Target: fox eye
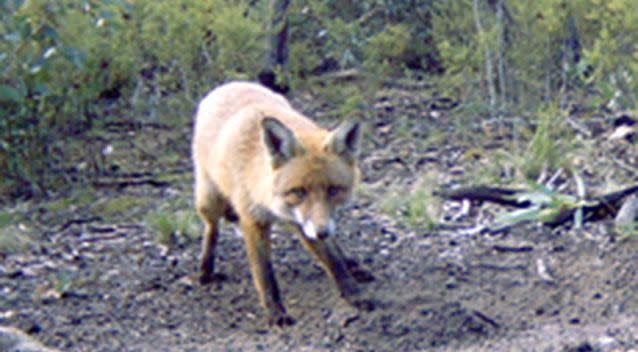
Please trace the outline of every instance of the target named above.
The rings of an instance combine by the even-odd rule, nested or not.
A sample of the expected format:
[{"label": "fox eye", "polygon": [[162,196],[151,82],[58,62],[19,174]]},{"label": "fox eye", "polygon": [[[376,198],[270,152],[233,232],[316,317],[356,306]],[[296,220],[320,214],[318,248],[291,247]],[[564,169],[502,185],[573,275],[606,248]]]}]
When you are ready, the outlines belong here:
[{"label": "fox eye", "polygon": [[333,198],[345,192],[345,187],[337,185],[332,185],[327,187],[327,193],[328,197]]},{"label": "fox eye", "polygon": [[308,193],[306,189],[301,187],[297,187],[299,188],[293,188],[287,191],[286,190],[285,196],[286,198],[288,203],[293,204],[297,204],[303,201],[307,195],[307,193]]}]

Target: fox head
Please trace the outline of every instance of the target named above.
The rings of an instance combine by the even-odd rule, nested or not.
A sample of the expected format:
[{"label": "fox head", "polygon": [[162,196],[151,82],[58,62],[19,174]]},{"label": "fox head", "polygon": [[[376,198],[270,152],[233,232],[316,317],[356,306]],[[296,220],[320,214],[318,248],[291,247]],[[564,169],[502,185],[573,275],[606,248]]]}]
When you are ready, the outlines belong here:
[{"label": "fox head", "polygon": [[359,175],[356,163],[361,133],[359,123],[347,121],[330,131],[322,131],[297,135],[275,118],[266,117],[262,121],[263,141],[268,152],[273,173],[273,200],[269,209],[280,218],[293,222],[298,226],[305,237],[312,240],[322,240],[336,233],[336,210],[349,200]]}]

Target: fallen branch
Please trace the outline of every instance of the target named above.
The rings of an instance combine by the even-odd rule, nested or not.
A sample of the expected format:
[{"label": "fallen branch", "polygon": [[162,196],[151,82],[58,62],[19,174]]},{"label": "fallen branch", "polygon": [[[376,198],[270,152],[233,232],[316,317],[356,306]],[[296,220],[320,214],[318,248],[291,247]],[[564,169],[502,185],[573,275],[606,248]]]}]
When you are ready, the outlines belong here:
[{"label": "fallen branch", "polygon": [[[592,205],[583,207],[583,217],[585,221],[597,221],[609,217],[614,217],[622,205],[622,204],[626,197],[638,192],[638,184],[622,190],[595,197],[591,201]],[[576,209],[566,209],[558,214],[554,219],[554,221],[547,221],[543,224],[551,227],[555,227],[567,222],[568,219],[572,218]]]},{"label": "fallen branch", "polygon": [[110,188],[123,189],[129,187],[149,185],[150,186],[160,188],[166,187],[170,185],[170,183],[165,181],[161,181],[153,179],[144,179],[140,180],[134,180],[112,181],[96,181],[91,184],[97,188]]},{"label": "fallen branch", "polygon": [[500,188],[485,186],[477,186],[473,187],[462,188],[451,190],[442,190],[434,191],[433,195],[452,200],[461,201],[466,199],[472,201],[491,202],[503,205],[512,206],[520,208],[525,208],[531,205],[531,201],[519,201],[517,195],[521,194],[526,191],[522,189],[514,189]]},{"label": "fallen branch", "polygon": [[575,212],[581,208],[583,212],[583,220],[588,221],[595,221],[614,216],[618,211],[627,197],[638,192],[638,184],[621,190],[577,202],[568,202],[569,196],[557,194],[547,204],[540,201],[535,203],[530,191],[525,189],[513,189],[483,186],[470,187],[453,190],[437,190],[433,194],[447,199],[459,201],[466,200],[482,202],[489,202],[524,209],[517,212],[524,212],[528,210],[525,220],[521,217],[505,224],[504,228],[509,228],[511,225],[531,220],[539,220],[544,226],[555,227],[565,224],[570,224]]},{"label": "fallen branch", "polygon": [[58,231],[60,232],[65,230],[74,225],[79,225],[86,224],[94,222],[102,221],[101,217],[94,216],[92,217],[71,219],[67,221],[60,226]]}]

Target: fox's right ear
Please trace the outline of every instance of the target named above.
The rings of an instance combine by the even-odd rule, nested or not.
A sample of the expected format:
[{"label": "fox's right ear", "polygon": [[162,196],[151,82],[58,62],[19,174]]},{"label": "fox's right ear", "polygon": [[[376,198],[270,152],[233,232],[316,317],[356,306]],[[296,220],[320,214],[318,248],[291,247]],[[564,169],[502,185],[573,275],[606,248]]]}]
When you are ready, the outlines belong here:
[{"label": "fox's right ear", "polygon": [[298,149],[298,142],[293,132],[278,120],[272,117],[265,117],[261,122],[263,134],[263,140],[272,160],[274,169],[279,167],[295,156]]}]

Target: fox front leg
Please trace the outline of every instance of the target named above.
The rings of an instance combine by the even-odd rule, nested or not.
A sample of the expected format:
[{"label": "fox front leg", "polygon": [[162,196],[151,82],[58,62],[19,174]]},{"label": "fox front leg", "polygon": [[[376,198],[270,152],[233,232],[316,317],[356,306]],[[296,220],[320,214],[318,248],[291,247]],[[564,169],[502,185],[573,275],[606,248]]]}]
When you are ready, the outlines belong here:
[{"label": "fox front leg", "polygon": [[270,258],[270,241],[269,237],[270,225],[265,226],[257,224],[247,219],[240,219],[240,227],[244,238],[252,276],[256,289],[257,289],[261,306],[265,309],[270,325],[276,325],[282,327],[288,326],[294,324],[294,320],[287,314],[282,302],[279,289]]},{"label": "fox front leg", "polygon": [[362,298],[361,290],[358,286],[357,282],[351,273],[348,264],[341,251],[331,238],[324,240],[315,240],[309,239],[302,235],[302,242],[307,249],[319,260],[324,270],[331,278],[337,287],[342,298],[344,298],[348,303],[356,308],[366,311],[370,311],[374,309],[374,305],[370,300]]},{"label": "fox front leg", "polygon": [[369,271],[363,268],[360,263],[353,259],[347,257],[333,238],[329,238],[325,240],[330,242],[330,244],[337,256],[343,258],[350,273],[353,277],[358,283],[368,283],[374,281],[375,279],[374,275]]}]

